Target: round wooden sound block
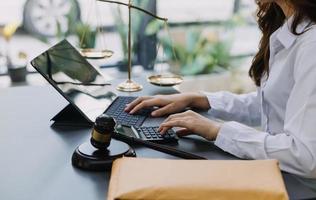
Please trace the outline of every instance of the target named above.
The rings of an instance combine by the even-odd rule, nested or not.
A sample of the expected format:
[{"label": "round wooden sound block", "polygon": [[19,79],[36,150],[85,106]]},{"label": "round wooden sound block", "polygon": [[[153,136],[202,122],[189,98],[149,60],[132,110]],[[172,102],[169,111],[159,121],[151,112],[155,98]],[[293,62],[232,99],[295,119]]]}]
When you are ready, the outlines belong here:
[{"label": "round wooden sound block", "polygon": [[94,147],[89,143],[85,143],[76,148],[75,152],[73,154],[72,159],[72,163],[75,167],[86,170],[93,171],[106,171],[111,169],[112,164],[115,159],[120,158],[124,156],[129,157],[136,157],[136,154],[134,150],[127,144],[123,142],[116,140],[112,139],[111,142],[110,146],[105,151],[99,150]]}]

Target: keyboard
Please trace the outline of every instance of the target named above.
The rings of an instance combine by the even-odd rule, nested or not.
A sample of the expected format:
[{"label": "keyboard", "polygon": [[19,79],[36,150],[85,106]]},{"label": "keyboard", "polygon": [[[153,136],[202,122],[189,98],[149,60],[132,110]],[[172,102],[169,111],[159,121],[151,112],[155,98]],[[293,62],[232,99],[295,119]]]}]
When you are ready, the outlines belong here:
[{"label": "keyboard", "polygon": [[114,100],[110,106],[104,113],[114,118],[117,124],[123,125],[126,126],[133,126],[138,127],[142,125],[145,120],[150,114],[152,110],[150,109],[143,109],[136,114],[132,115],[124,111],[126,104],[130,103],[138,97],[120,96]]},{"label": "keyboard", "polygon": [[178,137],[175,132],[171,129],[170,129],[163,135],[158,132],[158,128],[160,127],[132,127],[132,129],[137,136],[143,140],[147,141],[163,143],[176,142],[178,141]]}]

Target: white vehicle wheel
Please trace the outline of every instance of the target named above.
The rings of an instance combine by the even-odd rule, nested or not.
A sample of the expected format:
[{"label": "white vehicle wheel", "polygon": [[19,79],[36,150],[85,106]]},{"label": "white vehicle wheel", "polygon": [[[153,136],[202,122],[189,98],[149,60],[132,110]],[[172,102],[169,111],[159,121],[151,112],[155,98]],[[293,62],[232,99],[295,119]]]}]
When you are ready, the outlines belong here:
[{"label": "white vehicle wheel", "polygon": [[59,33],[65,33],[70,29],[70,24],[74,24],[75,21],[80,20],[80,9],[77,0],[28,0],[24,7],[24,27],[29,33],[34,34],[41,36],[48,37],[56,36]]}]

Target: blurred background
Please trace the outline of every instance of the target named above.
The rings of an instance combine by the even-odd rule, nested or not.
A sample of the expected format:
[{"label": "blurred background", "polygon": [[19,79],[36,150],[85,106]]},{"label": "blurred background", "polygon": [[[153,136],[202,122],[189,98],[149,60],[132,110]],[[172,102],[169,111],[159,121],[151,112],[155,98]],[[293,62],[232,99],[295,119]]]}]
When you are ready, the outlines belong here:
[{"label": "blurred background", "polygon": [[[133,59],[133,77],[170,72],[184,76],[184,82],[177,87],[181,92],[205,90],[210,91],[227,90],[238,93],[251,92],[256,88],[248,76],[248,71],[252,59],[257,50],[260,37],[260,33],[255,21],[256,6],[253,0],[184,0],[133,0],[133,4],[155,13],[160,16],[168,19],[168,25],[136,10],[132,11]],[[110,59],[89,60],[89,62],[99,68],[107,79],[127,78],[127,8],[93,0],[9,0],[11,1],[0,1],[0,88],[28,85],[43,85],[48,84],[35,71],[29,63],[35,57],[56,43],[65,38],[78,48],[87,48],[108,49],[115,52]],[[127,0],[120,0],[127,3]]]}]

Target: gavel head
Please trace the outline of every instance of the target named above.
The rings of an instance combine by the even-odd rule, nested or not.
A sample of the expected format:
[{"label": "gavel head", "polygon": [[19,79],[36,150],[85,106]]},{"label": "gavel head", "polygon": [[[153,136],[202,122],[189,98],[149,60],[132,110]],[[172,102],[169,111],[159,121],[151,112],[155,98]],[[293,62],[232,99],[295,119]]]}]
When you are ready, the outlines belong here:
[{"label": "gavel head", "polygon": [[96,148],[100,150],[106,150],[109,145],[110,145],[112,133],[114,132],[114,129],[116,124],[113,118],[107,115],[103,114],[98,117],[97,118],[95,122],[93,127],[92,134],[90,141],[92,145]]}]

